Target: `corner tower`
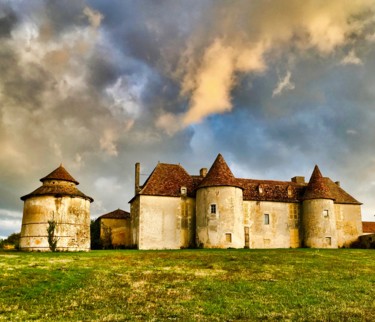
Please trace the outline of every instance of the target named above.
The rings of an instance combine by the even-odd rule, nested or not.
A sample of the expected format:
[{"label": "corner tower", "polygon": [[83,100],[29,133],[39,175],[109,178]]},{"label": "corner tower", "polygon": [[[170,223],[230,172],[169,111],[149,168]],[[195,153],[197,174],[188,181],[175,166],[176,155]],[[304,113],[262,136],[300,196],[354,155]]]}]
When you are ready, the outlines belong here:
[{"label": "corner tower", "polygon": [[206,248],[244,248],[243,213],[243,189],[236,180],[227,164],[221,154],[219,154],[207,174],[198,187],[196,198],[196,231],[197,245]]},{"label": "corner tower", "polygon": [[303,211],[302,216],[303,242],[304,246],[314,248],[337,248],[338,244],[337,239],[336,220],[333,194],[331,192],[325,178],[322,175],[317,165],[315,167],[303,196]]},{"label": "corner tower", "polygon": [[34,251],[50,251],[49,247],[47,229],[49,225],[49,221],[53,221],[57,224],[54,230],[54,237],[57,242],[57,250],[64,251],[86,251],[90,250],[90,204],[94,200],[87,196],[75,187],[79,184],[61,164],[59,167],[46,176],[39,180],[44,184],[29,194],[20,198],[24,201],[23,217],[22,222],[20,246],[21,250]]}]

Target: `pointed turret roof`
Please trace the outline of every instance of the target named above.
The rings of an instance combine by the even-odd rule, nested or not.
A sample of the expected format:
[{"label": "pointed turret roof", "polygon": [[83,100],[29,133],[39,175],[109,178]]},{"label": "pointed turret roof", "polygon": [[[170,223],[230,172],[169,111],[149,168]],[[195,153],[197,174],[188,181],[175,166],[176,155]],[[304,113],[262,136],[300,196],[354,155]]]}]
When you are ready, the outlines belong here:
[{"label": "pointed turret roof", "polygon": [[242,188],[238,181],[234,176],[226,162],[221,154],[218,155],[210,169],[207,174],[205,178],[204,178],[198,188],[206,187],[219,186],[230,186]]},{"label": "pointed turret roof", "polygon": [[314,169],[307,187],[303,196],[303,200],[316,199],[330,199],[334,200],[336,198],[334,198],[332,193],[327,182],[321,173],[317,164],[314,168]]},{"label": "pointed turret roof", "polygon": [[61,164],[59,167],[46,176],[40,179],[41,182],[44,182],[46,180],[56,180],[67,181],[75,183],[77,185],[80,183],[72,177],[65,168]]},{"label": "pointed turret roof", "polygon": [[[88,200],[92,203],[94,200],[77,189],[76,185],[80,183],[74,179],[61,164],[59,167],[46,176],[40,179],[41,182],[43,182],[43,185],[31,193],[21,197],[21,200],[25,201],[27,199],[32,197],[45,195],[56,196],[63,196],[80,197]],[[75,185],[65,184],[62,181],[75,183],[73,184]],[[54,180],[59,181],[55,184],[54,182],[50,183],[49,181],[53,181]]]}]

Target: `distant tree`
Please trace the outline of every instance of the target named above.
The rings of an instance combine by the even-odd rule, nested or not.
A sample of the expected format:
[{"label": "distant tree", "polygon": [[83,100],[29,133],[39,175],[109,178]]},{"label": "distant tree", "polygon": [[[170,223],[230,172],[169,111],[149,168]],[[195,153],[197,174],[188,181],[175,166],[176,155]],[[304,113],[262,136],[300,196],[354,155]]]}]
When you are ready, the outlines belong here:
[{"label": "distant tree", "polygon": [[5,248],[6,246],[10,246],[17,250],[19,249],[20,237],[20,233],[13,233],[10,235],[5,239],[0,241],[0,248]]},{"label": "distant tree", "polygon": [[91,220],[90,227],[91,245],[91,249],[95,250],[96,249],[102,249],[102,247],[100,237],[100,220]]}]

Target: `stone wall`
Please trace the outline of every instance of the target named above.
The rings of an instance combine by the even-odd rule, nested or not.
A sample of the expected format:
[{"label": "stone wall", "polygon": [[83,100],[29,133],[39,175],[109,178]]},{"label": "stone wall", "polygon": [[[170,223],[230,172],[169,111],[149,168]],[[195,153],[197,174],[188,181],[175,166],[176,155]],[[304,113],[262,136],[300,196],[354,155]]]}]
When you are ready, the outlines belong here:
[{"label": "stone wall", "polygon": [[314,248],[338,248],[336,222],[336,215],[333,200],[327,199],[315,199],[313,200],[305,200],[303,203],[302,225],[304,246]]},{"label": "stone wall", "polygon": [[101,238],[105,238],[106,230],[110,228],[111,238],[111,243],[114,248],[121,247],[128,247],[128,248],[132,246],[131,237],[131,225],[130,218],[126,219],[106,218],[101,218],[100,221],[101,226],[101,230],[100,234]]},{"label": "stone wall", "polygon": [[53,220],[56,222],[55,236],[57,239],[57,250],[64,251],[88,251],[90,248],[90,201],[82,198],[77,198],[66,196],[61,197],[45,196],[37,196],[26,199],[24,203],[24,209],[21,232],[20,248],[23,250],[36,251],[49,251],[48,236],[47,231],[48,225],[48,221]]},{"label": "stone wall", "polygon": [[[133,227],[133,235],[138,237],[137,246],[140,249],[177,249],[189,247],[194,243],[194,230],[195,204],[194,199],[186,197],[168,197],[140,195],[132,204],[131,210],[135,216],[133,223],[138,226]],[[138,201],[139,207],[137,205]]]},{"label": "stone wall", "polygon": [[350,247],[351,243],[357,240],[358,236],[362,235],[362,228],[361,205],[339,204],[335,204],[336,221],[337,233],[338,247]]},{"label": "stone wall", "polygon": [[249,227],[249,248],[279,248],[300,247],[300,242],[299,222],[300,220],[300,208],[299,204],[295,203],[269,202],[265,201],[244,201],[244,225]]},{"label": "stone wall", "polygon": [[[234,187],[218,186],[220,187],[211,187],[198,189],[196,198],[197,208],[196,229],[198,246],[206,248],[243,248],[245,245],[245,237],[243,221],[243,196],[242,189]],[[214,204],[216,208],[216,213],[212,213],[211,207]]]}]

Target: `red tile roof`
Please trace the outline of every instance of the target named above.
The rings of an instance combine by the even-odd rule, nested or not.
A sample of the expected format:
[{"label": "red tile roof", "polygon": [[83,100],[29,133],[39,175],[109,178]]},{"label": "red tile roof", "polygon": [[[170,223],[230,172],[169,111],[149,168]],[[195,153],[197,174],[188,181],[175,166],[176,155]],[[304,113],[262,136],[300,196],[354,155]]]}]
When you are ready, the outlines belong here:
[{"label": "red tile roof", "polygon": [[25,201],[27,199],[36,196],[48,195],[53,196],[61,196],[80,197],[89,201],[91,202],[95,201],[90,197],[86,195],[76,188],[76,186],[70,186],[55,184],[57,185],[44,185],[38,188],[34,191],[29,194],[22,197],[21,196],[21,200]]},{"label": "red tile roof", "polygon": [[193,178],[189,175],[183,167],[179,165],[167,164],[163,163],[159,163],[144,184],[139,194],[144,195],[170,196],[172,197],[181,195],[181,190],[180,190],[183,186],[187,188],[187,194],[190,195],[194,192],[195,187]]},{"label": "red tile roof", "polygon": [[198,188],[217,186],[231,186],[238,187],[242,188],[242,187],[234,176],[221,154],[219,154],[210,169],[205,177],[200,184]]},{"label": "red tile roof", "polygon": [[119,209],[116,210],[111,212],[103,215],[97,218],[97,219],[101,219],[105,218],[110,219],[126,219],[130,218],[130,213],[126,211]]},{"label": "red tile roof", "polygon": [[244,190],[243,193],[243,200],[267,201],[290,202],[298,202],[300,201],[306,186],[306,184],[298,184],[293,182],[275,181],[265,180],[243,179],[237,179],[237,180]]},{"label": "red tile roof", "polygon": [[375,233],[375,222],[362,222],[363,233]]},{"label": "red tile roof", "polygon": [[303,197],[304,200],[315,199],[330,199],[334,200],[335,199],[332,194],[328,186],[317,165],[316,165],[310,179],[304,194]]},{"label": "red tile roof", "polygon": [[[94,200],[77,189],[76,185],[80,184],[68,173],[68,172],[61,164],[59,167],[46,176],[39,180],[44,184],[32,192],[31,193],[21,197],[21,200],[25,201],[27,199],[36,196],[48,195],[53,196],[63,196],[80,197],[93,202]],[[56,184],[49,184],[45,182],[51,180],[57,180]],[[74,183],[74,185],[66,184],[60,184],[61,181],[70,182]]]},{"label": "red tile roof", "polygon": [[61,164],[59,167],[46,176],[40,179],[41,182],[44,182],[46,180],[57,180],[73,182],[77,185],[79,184],[79,182],[75,180]]},{"label": "red tile roof", "polygon": [[300,202],[303,200],[315,198],[332,199],[337,203],[348,204],[361,204],[330,179],[322,176],[318,166],[315,167],[309,183],[300,183],[289,181],[282,181],[262,180],[235,178],[232,173],[221,154],[219,154],[205,178],[195,175],[189,175],[182,166],[169,164],[159,163],[156,167],[143,186],[139,194],[144,195],[169,196],[176,197],[181,196],[180,188],[184,185],[187,189],[188,196],[195,196],[196,190],[203,187],[222,186],[233,186],[243,188],[243,200],[286,202]]}]

